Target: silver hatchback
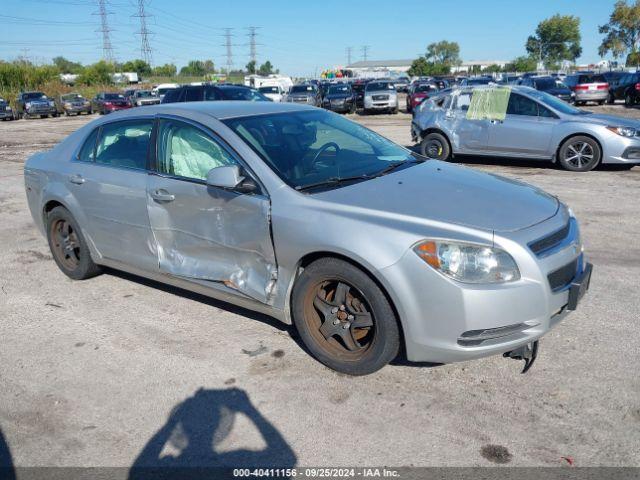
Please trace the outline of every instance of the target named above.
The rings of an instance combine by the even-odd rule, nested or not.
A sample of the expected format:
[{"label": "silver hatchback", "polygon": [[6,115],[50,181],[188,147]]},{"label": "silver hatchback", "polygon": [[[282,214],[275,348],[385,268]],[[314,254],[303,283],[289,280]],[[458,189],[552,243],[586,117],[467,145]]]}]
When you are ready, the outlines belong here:
[{"label": "silver hatchback", "polygon": [[516,86],[500,87],[489,86],[451,90],[424,102],[417,108],[411,126],[412,138],[421,144],[422,154],[432,158],[445,160],[456,154],[462,154],[536,159],[556,162],[565,169],[578,172],[585,172],[593,169],[602,163],[613,164],[629,168],[640,163],[640,121],[608,115],[595,114],[575,107],[549,94],[527,87]]},{"label": "silver hatchback", "polygon": [[355,375],[371,373],[393,360],[403,348],[409,361],[452,362],[500,354],[533,362],[538,339],[576,307],[589,284],[591,267],[584,258],[577,220],[558,199],[526,184],[424,158],[339,115],[313,107],[283,103],[218,101],[160,105],[115,113],[84,126],[50,151],[34,154],[25,164],[26,193],[33,220],[47,239],[58,267],[72,279],[85,279],[101,273],[102,265],[127,271],[258,311],[295,325],[307,348],[318,360],[336,370]]}]

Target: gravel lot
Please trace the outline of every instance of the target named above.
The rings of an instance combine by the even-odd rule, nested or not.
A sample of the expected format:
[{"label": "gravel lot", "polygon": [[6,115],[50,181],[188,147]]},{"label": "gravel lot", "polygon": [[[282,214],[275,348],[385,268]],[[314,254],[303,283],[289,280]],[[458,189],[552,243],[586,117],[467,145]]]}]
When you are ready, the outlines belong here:
[{"label": "gravel lot", "polygon": [[[578,309],[542,340],[538,362],[527,375],[519,375],[520,363],[498,357],[437,367],[413,366],[400,361],[367,378],[351,378],[333,373],[310,358],[298,344],[295,332],[273,319],[114,271],[85,282],[73,282],[62,275],[53,262],[46,243],[33,226],[23,190],[22,164],[31,153],[49,148],[91,118],[76,117],[0,123],[0,321],[0,428],[17,466],[130,466],[165,454],[163,464],[171,464],[171,453],[185,443],[209,463],[292,466],[382,465],[395,466],[491,466],[504,461],[514,466],[565,466],[569,457],[578,466],[640,466],[640,377],[636,369],[640,351],[638,324],[640,317],[640,224],[637,199],[640,186],[640,166],[628,171],[600,170],[583,174],[570,174],[543,163],[464,159],[472,167],[530,182],[556,195],[569,204],[581,221],[586,250],[595,267],[591,290]],[[408,114],[353,117],[403,145],[410,145]],[[637,111],[615,106],[598,109],[640,117]],[[169,436],[175,422],[180,422],[182,434]]]}]

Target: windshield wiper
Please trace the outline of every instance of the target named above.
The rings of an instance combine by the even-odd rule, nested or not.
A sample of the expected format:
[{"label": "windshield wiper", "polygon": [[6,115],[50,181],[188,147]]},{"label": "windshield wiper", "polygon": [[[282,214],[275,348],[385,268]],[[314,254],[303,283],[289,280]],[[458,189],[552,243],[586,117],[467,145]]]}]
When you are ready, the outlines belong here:
[{"label": "windshield wiper", "polygon": [[418,163],[422,163],[426,161],[422,159],[415,159],[413,160],[406,160],[398,162],[394,162],[385,168],[375,174],[372,178],[382,176],[387,174],[404,165]]},{"label": "windshield wiper", "polygon": [[374,177],[367,175],[357,175],[359,176],[341,177],[331,177],[327,179],[322,181],[301,186],[297,186],[294,188],[298,191],[303,191],[311,189],[318,187],[331,186],[335,186],[340,185],[346,182],[358,180],[368,180]]}]

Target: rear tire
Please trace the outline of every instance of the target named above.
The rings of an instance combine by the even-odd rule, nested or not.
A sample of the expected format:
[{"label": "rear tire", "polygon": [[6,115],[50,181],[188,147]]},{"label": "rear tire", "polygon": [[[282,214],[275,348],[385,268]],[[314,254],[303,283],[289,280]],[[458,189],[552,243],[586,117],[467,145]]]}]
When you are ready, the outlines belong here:
[{"label": "rear tire", "polygon": [[421,154],[426,157],[439,160],[443,160],[445,161],[449,159],[451,153],[448,141],[442,134],[434,132],[425,136],[422,141],[420,147]]},{"label": "rear tire", "polygon": [[374,281],[364,272],[348,262],[334,258],[322,258],[307,266],[295,283],[292,295],[292,308],[293,320],[303,342],[316,359],[333,370],[350,375],[366,375],[381,369],[397,356],[400,346],[400,331],[394,311],[385,295]]},{"label": "rear tire", "polygon": [[584,136],[574,136],[565,141],[559,149],[558,160],[559,164],[566,170],[577,172],[586,172],[592,170],[597,167],[601,160],[602,156],[602,152],[600,146],[594,139]]},{"label": "rear tire", "polygon": [[56,207],[48,213],[46,220],[47,237],[50,249],[55,262],[63,273],[74,280],[84,280],[95,276],[101,273],[101,268],[93,262],[86,242],[79,226],[69,211],[63,207]]},{"label": "rear tire", "polygon": [[630,94],[626,94],[625,97],[625,107],[629,108],[633,106],[634,104],[634,103],[633,99]]}]

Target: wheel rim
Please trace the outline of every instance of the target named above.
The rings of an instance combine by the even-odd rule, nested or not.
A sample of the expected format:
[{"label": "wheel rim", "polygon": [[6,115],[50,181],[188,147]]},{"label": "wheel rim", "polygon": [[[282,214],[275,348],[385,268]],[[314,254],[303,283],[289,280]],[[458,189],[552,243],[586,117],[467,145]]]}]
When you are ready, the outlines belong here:
[{"label": "wheel rim", "polygon": [[57,259],[63,266],[69,270],[75,270],[78,266],[80,262],[80,248],[77,235],[71,224],[67,220],[59,219],[52,223],[50,232],[52,241],[52,249],[53,253]]},{"label": "wheel rim", "polygon": [[309,289],[305,299],[305,321],[312,337],[325,354],[342,359],[354,361],[362,358],[371,347],[376,337],[375,320],[370,304],[362,292],[342,279],[333,279],[320,282],[313,288]]},{"label": "wheel rim", "polygon": [[426,145],[425,152],[429,158],[434,158],[438,159],[442,157],[442,154],[444,149],[442,143],[438,140],[429,140]]},{"label": "wheel rim", "polygon": [[565,162],[577,168],[584,168],[591,165],[595,160],[595,155],[594,148],[589,143],[580,141],[579,142],[575,142],[568,145],[565,155]]}]

